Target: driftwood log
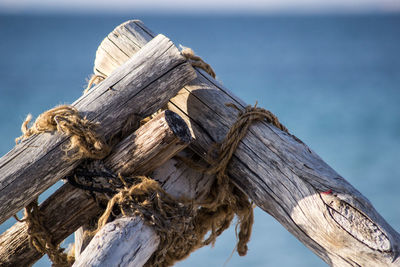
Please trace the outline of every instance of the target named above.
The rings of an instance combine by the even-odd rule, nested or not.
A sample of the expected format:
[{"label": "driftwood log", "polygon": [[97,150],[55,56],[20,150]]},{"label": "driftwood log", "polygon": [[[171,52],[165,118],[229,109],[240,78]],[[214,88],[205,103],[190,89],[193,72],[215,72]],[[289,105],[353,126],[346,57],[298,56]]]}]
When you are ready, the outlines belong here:
[{"label": "driftwood log", "polygon": [[[127,175],[134,174],[147,174],[162,164],[188,145],[191,139],[191,136],[188,128],[184,121],[175,113],[167,110],[161,113],[120,142],[113,150],[109,156],[102,161],[105,167],[115,173],[119,173]],[[55,243],[59,243],[81,226],[88,223],[90,219],[99,214],[102,210],[93,198],[83,190],[75,187],[69,184],[65,184],[44,202],[40,206],[40,210],[43,214],[44,218],[45,226],[50,232]],[[29,266],[42,257],[43,255],[33,248],[29,246],[28,235],[26,223],[18,222],[0,236],[0,266]]]},{"label": "driftwood log", "polygon": [[[400,236],[378,213],[367,199],[328,165],[304,143],[293,135],[283,132],[267,122],[260,122],[254,124],[240,144],[229,166],[228,172],[233,182],[244,192],[262,209],[271,215],[304,244],[331,266],[400,266],[399,252]],[[169,102],[168,107],[182,116],[190,126],[194,139],[190,146],[191,149],[204,158],[211,144],[222,140],[230,127],[236,120],[236,111],[226,106],[225,103],[233,103],[241,109],[245,107],[244,103],[203,71],[198,70],[198,78],[185,87]],[[129,38],[143,34],[153,36],[151,31],[143,29],[140,33],[136,32]],[[144,41],[149,36],[140,38]],[[121,50],[128,54],[121,45]]]},{"label": "driftwood log", "polygon": [[108,266],[143,266],[158,247],[159,243],[159,239],[153,229],[145,224],[139,217],[121,217],[107,224],[97,233],[88,246],[81,255],[74,263],[72,267],[84,267],[89,266],[93,267]]},{"label": "driftwood log", "polygon": [[[195,77],[194,70],[169,39],[161,35],[155,38],[136,53],[123,67],[116,69],[108,79],[73,103],[80,113],[91,121],[100,123],[99,134],[103,136],[108,140],[120,131],[130,116],[135,115],[145,117],[153,113],[163,105],[183,86]],[[33,200],[40,194],[79,165],[79,161],[72,161],[63,159],[65,152],[62,147],[69,140],[64,136],[52,133],[45,133],[31,137],[17,146],[0,159],[0,224],[6,220]]]}]

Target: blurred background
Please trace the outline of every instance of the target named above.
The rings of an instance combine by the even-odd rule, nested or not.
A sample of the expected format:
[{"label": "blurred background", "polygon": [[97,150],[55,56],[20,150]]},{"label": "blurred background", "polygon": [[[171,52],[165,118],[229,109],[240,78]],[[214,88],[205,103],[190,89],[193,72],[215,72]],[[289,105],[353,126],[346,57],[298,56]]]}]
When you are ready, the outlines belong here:
[{"label": "blurred background", "polygon": [[[255,103],[274,112],[292,133],[304,141],[330,165],[370,200],[378,211],[396,230],[400,231],[400,106],[400,2],[396,0],[331,0],[231,1],[135,0],[91,1],[71,0],[0,0],[0,155],[6,154],[14,145],[14,138],[20,135],[20,125],[29,112],[35,116],[59,104],[71,103],[80,96],[91,73],[96,50],[103,38],[116,26],[129,19],[140,19],[156,33],[163,33],[176,43],[190,47],[216,70],[219,81],[250,105]],[[219,238],[214,248],[208,247],[198,250],[177,266],[305,266],[327,266],[270,216],[257,208],[253,235],[246,257],[230,256],[235,246],[235,235],[232,227]],[[0,226],[1,233],[16,221],[11,219]],[[44,258],[34,266],[50,266],[49,260]],[[51,192],[47,192],[40,197],[44,200]],[[73,242],[71,236],[65,243]]]}]

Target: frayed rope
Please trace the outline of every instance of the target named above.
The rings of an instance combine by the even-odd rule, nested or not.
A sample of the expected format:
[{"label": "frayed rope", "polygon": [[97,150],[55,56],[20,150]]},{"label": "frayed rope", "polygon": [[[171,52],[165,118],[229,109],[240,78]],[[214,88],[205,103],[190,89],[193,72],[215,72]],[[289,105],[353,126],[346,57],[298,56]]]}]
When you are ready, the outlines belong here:
[{"label": "frayed rope", "polygon": [[56,131],[71,138],[70,141],[65,148],[66,153],[73,152],[68,154],[68,158],[72,160],[84,158],[98,159],[102,159],[110,152],[110,148],[106,142],[96,132],[97,124],[91,122],[85,118],[81,117],[77,109],[68,105],[61,105],[47,111],[38,116],[36,120],[29,129],[28,126],[33,117],[29,114],[21,126],[22,135],[15,140],[17,145],[23,140],[33,135],[40,134],[46,132],[51,132]]}]

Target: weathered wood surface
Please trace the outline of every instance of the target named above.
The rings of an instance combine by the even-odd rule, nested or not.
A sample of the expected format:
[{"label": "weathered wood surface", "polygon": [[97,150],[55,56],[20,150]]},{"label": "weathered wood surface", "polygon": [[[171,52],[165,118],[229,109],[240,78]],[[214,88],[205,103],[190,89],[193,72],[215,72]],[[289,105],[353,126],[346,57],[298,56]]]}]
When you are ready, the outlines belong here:
[{"label": "weathered wood surface", "polygon": [[159,242],[159,238],[151,227],[145,225],[139,217],[122,217],[107,224],[98,232],[85,250],[73,265],[75,267],[84,267],[89,266],[93,267],[110,266],[126,266],[139,267],[144,265],[158,246]]},{"label": "weathered wood surface", "polygon": [[[151,41],[141,49],[123,66],[117,69],[108,79],[73,103],[78,110],[91,121],[100,123],[99,133],[107,139],[121,130],[129,117],[134,114],[145,117],[156,111],[182,87],[195,77],[195,73],[193,69],[169,39],[160,35]],[[4,156],[0,160],[0,224],[6,220],[34,199],[41,193],[76,167],[80,161],[70,161],[63,159],[65,153],[62,148],[69,139],[56,133],[44,133],[30,138],[18,145]]]},{"label": "weathered wood surface", "polygon": [[[265,122],[261,122],[253,125],[247,135],[241,142],[229,166],[229,174],[233,182],[251,198],[258,206],[278,220],[284,227],[327,263],[333,266],[400,266],[399,252],[400,236],[377,212],[367,199],[328,165],[304,143],[293,135],[288,134]],[[168,107],[182,116],[190,126],[194,139],[190,147],[203,158],[212,143],[221,141],[236,118],[236,112],[224,104],[233,103],[242,109],[245,104],[207,74],[199,69],[197,78],[184,88],[169,102]],[[146,30],[134,35],[152,32]]]},{"label": "weathered wood surface", "polygon": [[96,52],[96,56],[93,70],[95,74],[103,77],[107,77],[114,71],[116,67],[120,66],[121,62],[125,62],[143,47],[147,43],[152,39],[154,35],[148,31],[141,21],[137,20],[132,20],[124,23],[114,29],[101,43]]},{"label": "weathered wood surface", "polygon": [[[168,110],[161,113],[127,137],[116,146],[108,157],[103,160],[105,166],[115,173],[132,174],[147,174],[162,164],[188,145],[191,139],[190,133],[188,128],[184,121],[176,114]],[[40,205],[40,209],[43,213],[44,217],[44,221],[53,238],[54,242],[59,243],[81,226],[88,223],[90,219],[96,216],[102,211],[93,198],[82,190],[72,186],[69,184],[65,184],[44,202]],[[43,255],[29,246],[27,228],[25,223],[18,222],[0,236],[0,266],[27,266],[32,264]]]}]

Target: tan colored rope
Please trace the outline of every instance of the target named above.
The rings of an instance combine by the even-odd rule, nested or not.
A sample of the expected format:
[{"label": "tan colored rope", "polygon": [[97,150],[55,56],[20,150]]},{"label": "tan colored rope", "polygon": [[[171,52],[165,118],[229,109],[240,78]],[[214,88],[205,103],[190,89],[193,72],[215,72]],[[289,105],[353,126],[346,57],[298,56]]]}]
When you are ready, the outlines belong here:
[{"label": "tan colored rope", "polygon": [[[254,221],[253,206],[249,201],[247,196],[232,183],[231,183],[227,173],[227,169],[232,157],[241,141],[246,135],[251,125],[256,122],[266,120],[287,133],[287,129],[279,121],[277,117],[269,111],[256,106],[247,106],[242,112],[235,104],[228,104],[226,105],[234,108],[239,111],[238,118],[232,126],[223,141],[216,148],[218,156],[206,171],[208,173],[216,175],[216,179],[211,189],[208,199],[209,202],[202,206],[217,212],[223,207],[227,207],[224,211],[231,217],[231,213],[238,215],[237,229],[239,229],[238,237],[237,250],[238,254],[242,256],[247,254],[247,243],[249,242],[252,230],[252,226]],[[215,242],[215,238],[221,233],[218,232],[224,228],[223,226],[219,231],[212,231],[208,242]],[[230,222],[224,222],[228,227]]]},{"label": "tan colored rope", "polygon": [[61,105],[42,113],[36,120],[30,128],[27,127],[33,117],[29,114],[21,126],[22,136],[16,138],[16,144],[31,136],[46,132],[56,131],[70,137],[70,142],[65,148],[66,153],[72,152],[68,154],[68,158],[73,159],[87,158],[98,159],[104,158],[110,151],[110,148],[104,140],[95,131],[97,125],[80,116],[76,108],[68,105]]},{"label": "tan colored rope", "polygon": [[185,47],[181,50],[181,53],[185,58],[189,60],[193,67],[197,67],[202,69],[215,79],[216,77],[216,75],[214,71],[211,66],[207,63],[200,57],[195,55],[194,51],[191,48]]},{"label": "tan colored rope", "polygon": [[39,253],[47,254],[52,262],[54,267],[68,267],[72,265],[74,261],[73,256],[69,256],[68,254],[64,253],[64,249],[57,245],[52,241],[51,235],[49,231],[45,226],[43,220],[43,215],[39,209],[38,204],[38,199],[32,201],[29,205],[25,207],[25,215],[23,219],[18,221],[26,222],[28,228],[29,242],[31,246],[36,249]]},{"label": "tan colored rope", "polygon": [[144,221],[148,225],[155,229],[160,238],[160,243],[157,252],[154,253],[152,257],[145,266],[170,266],[175,262],[182,259],[188,255],[187,250],[191,243],[198,243],[194,225],[192,220],[194,208],[184,200],[179,200],[172,197],[164,191],[158,182],[144,176],[137,176],[132,178],[135,182],[130,186],[125,182],[125,187],[116,194],[109,200],[105,211],[99,219],[96,232],[102,228],[107,222],[114,209],[115,204],[119,206],[122,216],[140,216]]}]

